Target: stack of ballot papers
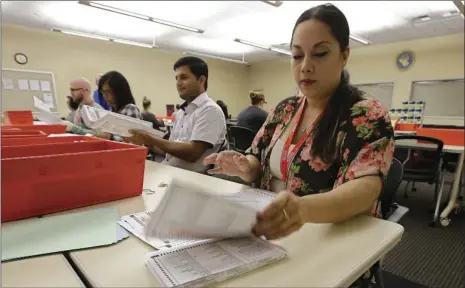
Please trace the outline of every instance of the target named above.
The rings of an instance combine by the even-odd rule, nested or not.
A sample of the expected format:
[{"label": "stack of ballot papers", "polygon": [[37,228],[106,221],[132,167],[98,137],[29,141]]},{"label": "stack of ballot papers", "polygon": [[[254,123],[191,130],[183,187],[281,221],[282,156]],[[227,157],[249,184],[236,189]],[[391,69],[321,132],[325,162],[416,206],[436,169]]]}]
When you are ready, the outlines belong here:
[{"label": "stack of ballot papers", "polygon": [[84,105],[81,111],[82,119],[87,126],[92,129],[125,137],[129,137],[133,135],[128,131],[132,129],[142,130],[158,137],[163,137],[164,133],[158,130],[154,129],[152,123],[147,121],[136,119],[131,117],[101,109],[99,109],[86,105]]},{"label": "stack of ballot papers", "polygon": [[274,198],[274,194],[269,192],[257,189],[247,189],[233,194],[214,194],[205,192],[189,183],[184,183],[172,180],[155,210],[138,216],[131,215],[123,220],[128,223],[137,222],[142,218],[143,225],[139,226],[138,234],[145,233],[144,239],[148,243],[162,239],[178,239],[177,245],[153,252],[147,253],[146,265],[155,276],[163,287],[188,286],[207,286],[227,279],[279,260],[287,256],[287,251],[283,248],[253,235],[251,231],[256,222],[257,213],[269,204]]},{"label": "stack of ballot papers", "polygon": [[47,217],[39,218],[34,218],[11,222],[2,223],[2,261],[39,255],[107,245],[112,244],[127,238],[130,235],[122,228],[117,223],[119,216],[115,208],[102,208],[88,211]]},{"label": "stack of ballot papers", "polygon": [[45,103],[35,96],[33,96],[34,105],[35,107],[39,112],[39,114],[37,118],[42,122],[46,124],[59,124],[64,123],[58,115],[54,115],[50,110],[50,109]]}]

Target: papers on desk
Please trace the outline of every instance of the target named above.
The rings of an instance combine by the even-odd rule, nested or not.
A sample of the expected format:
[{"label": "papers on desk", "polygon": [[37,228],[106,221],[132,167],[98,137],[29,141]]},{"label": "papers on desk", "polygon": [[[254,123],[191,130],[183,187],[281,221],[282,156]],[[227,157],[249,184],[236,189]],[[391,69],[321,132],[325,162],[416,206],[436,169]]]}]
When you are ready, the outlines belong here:
[{"label": "papers on desk", "polygon": [[256,214],[273,200],[275,194],[257,189],[248,189],[232,194],[215,194],[204,192],[201,188],[193,187],[191,183],[183,183],[179,181],[171,181],[158,206],[153,212],[143,212],[121,217],[118,223],[143,241],[160,250],[147,254],[146,265],[159,281],[161,287],[173,287],[182,285],[195,286],[208,286],[279,260],[287,256],[286,250],[265,240],[252,235],[251,230],[256,221]]},{"label": "papers on desk", "polygon": [[129,137],[133,135],[128,131],[134,129],[142,130],[160,138],[164,136],[164,133],[158,130],[154,129],[152,123],[147,121],[137,119],[127,116],[100,109],[97,109],[87,105],[84,105],[82,109],[82,119],[86,125],[92,129],[125,137]]},{"label": "papers on desk", "polygon": [[32,256],[86,248],[107,245],[117,242],[129,236],[127,232],[119,226],[116,222],[119,217],[117,211],[113,208],[102,208],[83,212],[53,216],[41,218],[35,218],[11,222],[2,223],[2,261]]},{"label": "papers on desk", "polygon": [[252,237],[245,238],[234,238],[222,240],[215,240],[205,243],[188,245],[176,248],[169,251],[158,251],[147,254],[146,264],[151,272],[155,275],[161,287],[192,286],[209,286],[255,269],[279,260],[287,256],[286,249],[268,242],[260,238]]},{"label": "papers on desk", "polygon": [[137,237],[144,242],[157,249],[168,249],[177,247],[188,244],[192,244],[201,243],[205,241],[199,240],[168,239],[150,238],[146,237],[144,232],[145,228],[147,222],[150,217],[150,212],[140,212],[137,213],[121,217],[120,221],[118,221],[118,224]]},{"label": "papers on desk", "polygon": [[274,199],[274,194],[258,189],[249,189],[233,194],[218,194],[206,193],[200,188],[193,187],[191,183],[184,183],[177,181],[172,181],[163,196],[158,206],[151,215],[146,227],[146,238],[177,239],[199,239],[224,238],[250,236],[252,235],[251,231],[256,221],[257,212],[263,208]]}]

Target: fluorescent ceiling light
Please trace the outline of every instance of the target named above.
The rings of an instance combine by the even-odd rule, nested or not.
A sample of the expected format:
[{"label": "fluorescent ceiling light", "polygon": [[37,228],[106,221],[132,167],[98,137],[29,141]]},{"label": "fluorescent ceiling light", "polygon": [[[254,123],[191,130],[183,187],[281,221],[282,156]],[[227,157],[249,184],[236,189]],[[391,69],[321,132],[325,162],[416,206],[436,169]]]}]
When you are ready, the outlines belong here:
[{"label": "fluorescent ceiling light", "polygon": [[110,39],[110,38],[98,35],[86,33],[73,31],[57,29],[53,28],[50,30],[54,32],[59,32],[70,35],[85,37],[90,38],[96,39],[109,41]]},{"label": "fluorescent ceiling light", "polygon": [[239,64],[249,65],[249,63],[248,62],[234,59],[217,56],[206,54],[194,52],[188,51],[184,52],[183,53],[183,54],[210,58],[224,61],[231,62]]},{"label": "fluorescent ceiling light", "polygon": [[287,55],[289,55],[289,56],[293,54],[290,51],[286,50],[273,47],[270,47],[270,50],[275,52]]},{"label": "fluorescent ceiling light", "polygon": [[156,48],[159,46],[144,43],[132,41],[121,39],[111,39],[112,42],[115,42],[125,44],[142,47],[149,48]]},{"label": "fluorescent ceiling light", "polygon": [[261,1],[272,6],[276,7],[280,7],[283,3],[282,1]]},{"label": "fluorescent ceiling light", "polygon": [[237,39],[234,39],[234,41],[240,43],[251,46],[256,47],[261,49],[270,50],[271,47],[269,46],[267,46],[259,44],[244,40],[239,39],[235,38]]},{"label": "fluorescent ceiling light", "polygon": [[363,45],[368,45],[372,43],[372,42],[368,40],[358,36],[354,35],[349,35],[350,39],[351,39],[360,43],[365,44]]},{"label": "fluorescent ceiling light", "polygon": [[143,47],[148,48],[157,48],[157,46],[139,42],[122,39],[112,38],[98,35],[80,32],[53,28],[52,27],[51,31],[56,32],[60,32],[66,34],[77,36],[85,37],[89,38],[102,40],[114,42],[131,45]]},{"label": "fluorescent ceiling light", "polygon": [[269,46],[263,45],[248,41],[236,38],[234,41],[240,43],[251,46],[266,50],[273,51],[282,54],[287,55],[291,55],[291,52],[283,49],[276,48]]},{"label": "fluorescent ceiling light", "polygon": [[160,24],[176,28],[192,32],[199,33],[204,33],[204,30],[199,29],[167,21],[136,13],[121,9],[105,5],[91,1],[78,1],[78,3],[84,5],[95,8],[111,12],[144,20],[159,24]]}]

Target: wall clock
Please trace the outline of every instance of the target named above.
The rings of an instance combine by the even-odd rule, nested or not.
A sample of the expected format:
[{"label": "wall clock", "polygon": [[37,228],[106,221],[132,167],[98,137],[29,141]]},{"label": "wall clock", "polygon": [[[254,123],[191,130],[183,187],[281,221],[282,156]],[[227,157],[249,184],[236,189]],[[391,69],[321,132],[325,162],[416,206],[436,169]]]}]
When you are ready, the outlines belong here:
[{"label": "wall clock", "polygon": [[21,65],[23,65],[27,64],[28,60],[27,56],[25,54],[21,53],[16,53],[14,56],[15,62]]},{"label": "wall clock", "polygon": [[403,51],[405,52],[401,52],[396,58],[396,64],[399,70],[405,70],[410,69],[414,62],[415,61],[413,52],[409,51]]}]

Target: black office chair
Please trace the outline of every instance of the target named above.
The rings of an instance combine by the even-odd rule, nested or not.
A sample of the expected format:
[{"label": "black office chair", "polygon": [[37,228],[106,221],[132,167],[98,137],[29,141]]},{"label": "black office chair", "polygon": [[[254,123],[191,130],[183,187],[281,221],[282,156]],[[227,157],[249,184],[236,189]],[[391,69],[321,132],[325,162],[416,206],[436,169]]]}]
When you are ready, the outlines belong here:
[{"label": "black office chair", "polygon": [[256,134],[255,132],[248,128],[240,126],[229,126],[228,129],[228,138],[231,142],[231,149],[240,153],[245,154],[246,150],[250,147]]},{"label": "black office chair", "polygon": [[[387,178],[383,188],[383,191],[380,197],[381,203],[381,210],[383,219],[388,220],[396,211],[399,207],[395,200],[396,193],[399,187],[402,180],[403,174],[403,167],[402,163],[398,160],[394,158],[387,176]],[[403,215],[400,215],[400,217],[398,216],[394,222],[398,222]],[[403,209],[403,214],[409,210],[407,209]]]},{"label": "black office chair", "polygon": [[[431,184],[435,184],[435,194],[436,206],[432,223],[430,224],[433,226],[437,219],[440,204],[442,196],[443,180],[442,173],[442,152],[444,144],[440,139],[425,136],[409,135],[395,136],[396,145],[401,146],[402,140],[409,140],[409,144],[415,141],[419,141],[418,145],[414,142],[412,146],[408,148],[404,147],[396,147],[394,157],[403,163],[403,173],[402,180],[410,182],[419,182]],[[408,197],[406,188],[404,193],[404,197]]]}]

